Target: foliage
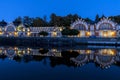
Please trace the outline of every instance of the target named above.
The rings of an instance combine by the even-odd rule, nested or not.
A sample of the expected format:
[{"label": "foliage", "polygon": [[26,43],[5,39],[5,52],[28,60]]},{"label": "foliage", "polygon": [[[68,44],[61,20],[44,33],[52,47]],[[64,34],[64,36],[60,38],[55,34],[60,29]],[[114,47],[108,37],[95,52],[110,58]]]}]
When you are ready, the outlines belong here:
[{"label": "foliage", "polygon": [[50,50],[44,49],[41,50],[40,48],[39,53],[44,54],[48,52]]},{"label": "foliage", "polygon": [[62,31],[62,35],[78,35],[79,33],[79,31],[75,29],[65,29]]},{"label": "foliage", "polygon": [[[77,14],[69,14],[65,16],[59,16],[54,13],[53,12],[50,16],[49,22],[46,15],[43,16],[43,18],[38,17],[34,18],[32,18],[28,16],[22,17],[24,18],[20,17],[18,17],[12,22],[16,25],[18,25],[22,23],[27,27],[32,27],[30,26],[35,27],[40,27],[51,26],[55,26],[53,27],[59,26],[59,27],[63,26],[67,28],[69,28],[71,23],[72,23],[79,18],[80,20],[81,17]],[[106,17],[105,15],[100,16],[97,14],[94,21],[89,18],[81,18],[84,20],[88,23],[93,24],[91,23],[95,23],[99,21],[100,21],[101,18]],[[120,24],[120,15],[116,16],[112,16],[108,17],[110,18],[114,21]],[[4,20],[0,22],[0,25],[4,25],[3,26],[7,24]]]},{"label": "foliage", "polygon": [[38,35],[48,36],[48,32],[42,31],[38,33],[40,34]]},{"label": "foliage", "polygon": [[15,26],[17,26],[21,24],[22,23],[22,19],[23,18],[19,17],[17,18],[13,21],[13,22]]},{"label": "foliage", "polygon": [[33,18],[28,17],[30,16],[25,16],[23,19],[23,24],[27,27],[28,27],[32,26],[33,20]]},{"label": "foliage", "polygon": [[1,21],[0,22],[0,26],[6,26],[7,24],[7,22],[3,20]]}]

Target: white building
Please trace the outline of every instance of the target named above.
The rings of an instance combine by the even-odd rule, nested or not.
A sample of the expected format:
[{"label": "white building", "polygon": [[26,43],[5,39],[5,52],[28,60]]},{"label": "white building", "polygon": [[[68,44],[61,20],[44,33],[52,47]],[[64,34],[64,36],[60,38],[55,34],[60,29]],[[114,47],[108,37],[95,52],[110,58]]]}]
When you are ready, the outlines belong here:
[{"label": "white building", "polygon": [[[75,36],[78,37],[88,37],[92,36],[109,38],[120,37],[120,25],[119,25],[116,23],[107,18],[104,18],[102,19],[97,23],[93,24],[89,24],[83,20],[81,19],[76,20],[75,22],[71,24],[70,29],[75,29],[79,30],[79,34]],[[4,36],[9,37],[7,36],[11,37],[9,36],[18,37],[37,37],[41,36],[38,34],[42,31],[44,31],[48,33],[48,36],[45,37],[62,37],[62,33],[61,32],[63,29],[63,27],[53,27],[55,26],[49,27],[30,27],[28,28],[26,27],[22,24],[21,24],[18,26],[16,26],[12,23],[8,24],[6,24],[8,25],[3,27],[2,25],[0,28],[0,36]]]}]

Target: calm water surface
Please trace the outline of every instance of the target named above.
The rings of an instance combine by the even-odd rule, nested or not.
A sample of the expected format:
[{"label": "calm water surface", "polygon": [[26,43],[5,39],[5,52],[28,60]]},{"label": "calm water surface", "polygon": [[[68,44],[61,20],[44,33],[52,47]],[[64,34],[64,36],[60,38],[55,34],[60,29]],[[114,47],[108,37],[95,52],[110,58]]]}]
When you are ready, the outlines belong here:
[{"label": "calm water surface", "polygon": [[79,49],[69,49],[47,48],[49,49],[41,48],[32,48],[14,47],[0,47],[0,80],[44,80],[68,80],[111,80],[120,80],[120,50],[118,49],[109,48],[105,49],[106,48],[98,49],[83,49],[85,48]]}]

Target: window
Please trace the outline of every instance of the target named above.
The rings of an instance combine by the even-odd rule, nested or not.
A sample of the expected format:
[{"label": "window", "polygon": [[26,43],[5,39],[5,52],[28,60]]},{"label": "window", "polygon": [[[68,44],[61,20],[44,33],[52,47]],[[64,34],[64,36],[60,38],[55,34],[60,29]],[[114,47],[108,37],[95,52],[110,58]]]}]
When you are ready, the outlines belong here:
[{"label": "window", "polygon": [[81,30],[86,30],[85,25],[81,24],[76,24],[78,25],[75,25],[74,29]]},{"label": "window", "polygon": [[112,30],[113,29],[111,24],[109,23],[104,23],[99,26],[99,30]]}]

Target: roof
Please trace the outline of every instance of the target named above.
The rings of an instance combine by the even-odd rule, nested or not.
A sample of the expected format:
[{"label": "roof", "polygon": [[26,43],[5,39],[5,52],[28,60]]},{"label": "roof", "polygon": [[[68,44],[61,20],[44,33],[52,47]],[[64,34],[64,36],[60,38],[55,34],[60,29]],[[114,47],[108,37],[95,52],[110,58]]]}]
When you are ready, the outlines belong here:
[{"label": "roof", "polygon": [[60,31],[60,28],[62,27],[30,27],[31,32],[38,32],[45,31],[49,32],[56,31]]}]

